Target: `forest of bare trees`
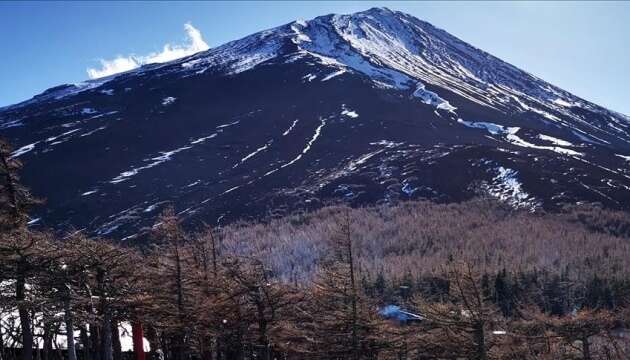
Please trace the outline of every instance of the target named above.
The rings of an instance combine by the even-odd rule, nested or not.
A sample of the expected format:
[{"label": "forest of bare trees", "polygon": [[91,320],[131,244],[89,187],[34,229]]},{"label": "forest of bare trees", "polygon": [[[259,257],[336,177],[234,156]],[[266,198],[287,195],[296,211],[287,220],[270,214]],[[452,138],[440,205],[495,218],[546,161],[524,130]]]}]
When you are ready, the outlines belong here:
[{"label": "forest of bare trees", "polygon": [[[630,359],[630,278],[630,216],[593,207],[568,207],[561,212],[547,214],[520,212],[486,200],[449,205],[410,201],[396,206],[352,209],[340,206],[258,223],[241,223],[219,228],[185,228],[172,207],[165,208],[142,244],[124,244],[112,239],[93,238],[80,231],[50,232],[28,226],[29,212],[34,206],[45,206],[19,182],[20,165],[4,142],[0,147],[0,360],[46,360],[61,359],[120,360],[132,356],[123,352],[122,333],[131,328],[148,342],[147,358],[173,360],[266,359]],[[392,317],[382,310],[393,306],[401,310]]]}]

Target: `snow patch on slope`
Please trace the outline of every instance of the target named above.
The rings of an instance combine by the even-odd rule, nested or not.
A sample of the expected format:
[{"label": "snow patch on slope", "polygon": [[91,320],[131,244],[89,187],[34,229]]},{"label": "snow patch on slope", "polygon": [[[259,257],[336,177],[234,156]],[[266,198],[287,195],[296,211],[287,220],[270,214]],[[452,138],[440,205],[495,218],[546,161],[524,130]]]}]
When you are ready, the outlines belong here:
[{"label": "snow patch on slope", "polygon": [[[547,146],[537,145],[527,141],[516,135],[520,131],[520,127],[508,127],[488,122],[474,122],[466,121],[462,119],[458,119],[457,122],[467,127],[479,129],[484,129],[493,135],[500,135],[505,136],[505,139],[510,143],[517,146],[543,150],[549,150],[563,155],[582,156],[585,154],[559,146]],[[549,141],[561,142],[563,144],[573,145],[570,143],[545,135],[539,135],[538,137],[544,140]]]},{"label": "snow patch on slope", "polygon": [[215,133],[208,135],[209,136],[199,138],[192,141],[190,143],[194,145],[195,144],[204,143],[206,140],[211,139],[217,136],[217,133]]},{"label": "snow patch on slope", "polygon": [[553,103],[565,107],[573,107],[578,106],[578,103],[569,102],[563,99],[559,98],[553,100]]},{"label": "snow patch on slope", "polygon": [[117,184],[128,180],[142,171],[153,168],[172,159],[172,156],[186,150],[192,149],[195,145],[203,143],[207,140],[216,137],[218,133],[214,133],[207,136],[189,141],[189,144],[173,150],[160,152],[161,155],[143,160],[148,163],[148,164],[132,168],[122,172],[117,176],[108,182],[112,184]]},{"label": "snow patch on slope", "polygon": [[573,144],[567,141],[550,136],[549,135],[539,134],[537,137],[542,140],[546,141],[558,146],[574,146]]},{"label": "snow patch on slope", "polygon": [[297,123],[298,123],[299,119],[295,119],[292,124],[282,133],[282,136],[286,136],[293,130]]},{"label": "snow patch on slope", "polygon": [[452,112],[458,108],[452,106],[449,102],[438,96],[438,94],[434,92],[430,91],[426,89],[425,85],[419,82],[412,96],[419,98],[423,103],[436,107],[438,109],[442,109],[447,111]]},{"label": "snow patch on slope", "polygon": [[324,77],[321,81],[324,82],[329,80],[340,75],[341,75],[347,71],[343,69],[340,70],[336,71]]},{"label": "snow patch on slope", "polygon": [[125,181],[137,174],[141,171],[149,169],[159,165],[167,161],[171,160],[172,156],[182,151],[187,150],[191,148],[190,146],[186,146],[174,150],[159,152],[162,154],[159,156],[144,160],[149,162],[148,164],[143,166],[132,168],[129,170],[123,172],[109,181],[112,184],[117,184]]},{"label": "snow patch on slope", "polygon": [[9,158],[16,158],[29,152],[32,151],[39,142],[38,140],[37,142],[33,143],[23,146],[11,153],[11,157]]},{"label": "snow patch on slope", "polygon": [[464,120],[460,118],[456,120],[457,122],[467,127],[479,129],[483,129],[487,130],[490,134],[494,135],[513,134],[521,129],[518,127],[507,127],[500,125],[488,122],[473,122]]},{"label": "snow patch on slope", "polygon": [[310,73],[302,77],[302,80],[305,80],[306,82],[310,82],[317,78],[317,75],[315,75]]},{"label": "snow patch on slope", "polygon": [[312,137],[307,143],[304,149],[303,149],[301,153],[292,160],[287,163],[282,165],[281,168],[284,168],[298,161],[304,155],[309,151],[314,143],[320,135],[323,128],[326,124],[326,120],[324,119],[319,120],[321,121],[320,125],[316,128],[314,133]]},{"label": "snow patch on slope", "polygon": [[2,122],[0,124],[0,130],[8,129],[9,128],[23,126],[24,124],[22,121],[22,119],[15,119],[17,120],[13,120]]},{"label": "snow patch on slope", "polygon": [[326,119],[322,118],[320,120],[320,125],[316,128],[314,133],[310,140],[307,143],[300,154],[299,154],[294,158],[288,162],[284,164],[279,167],[269,171],[263,175],[263,177],[270,175],[297,162],[310,150],[312,146],[320,135],[322,130],[326,124]]},{"label": "snow patch on slope", "polygon": [[238,167],[241,164],[245,162],[259,153],[266,150],[273,142],[273,140],[271,140],[264,145],[258,148],[241,159],[239,163],[236,164],[232,167],[234,168]]},{"label": "snow patch on slope", "polygon": [[518,178],[518,172],[512,169],[499,166],[493,169],[496,175],[492,179],[491,183],[487,185],[486,190],[489,195],[509,204],[516,208],[528,208],[532,209],[536,207],[537,201],[523,189],[523,185]]},{"label": "snow patch on slope", "polygon": [[342,104],[342,108],[341,115],[352,118],[358,118],[359,116],[359,115],[356,111],[352,110],[349,108],[344,104]]},{"label": "snow patch on slope", "polygon": [[507,140],[514,145],[524,147],[531,148],[535,149],[548,150],[564,155],[579,156],[583,156],[584,154],[573,150],[564,148],[559,146],[542,146],[531,143],[521,138],[515,134],[507,134]]},{"label": "snow patch on slope", "polygon": [[162,106],[167,106],[173,104],[176,100],[176,98],[174,97],[169,96],[162,99],[162,103],[161,101]]}]

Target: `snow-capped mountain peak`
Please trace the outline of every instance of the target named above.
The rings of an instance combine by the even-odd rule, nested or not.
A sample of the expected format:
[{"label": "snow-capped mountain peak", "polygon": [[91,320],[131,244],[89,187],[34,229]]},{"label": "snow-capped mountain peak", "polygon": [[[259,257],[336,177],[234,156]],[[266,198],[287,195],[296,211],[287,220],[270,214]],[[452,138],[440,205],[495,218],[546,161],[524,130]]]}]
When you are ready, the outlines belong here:
[{"label": "snow-capped mountain peak", "polygon": [[394,202],[405,199],[427,198],[439,201],[458,201],[481,195],[493,197],[514,207],[535,210],[581,201],[598,202],[617,208],[630,209],[630,122],[628,117],[592,104],[519,69],[413,16],[385,8],[375,8],[349,15],[332,14],[284,24],[169,63],[147,65],[110,77],[52,88],[26,102],[0,109],[0,130],[15,146],[14,156],[26,161],[25,179],[37,195],[48,199],[49,210],[39,223],[61,228],[69,224],[104,235],[119,233],[130,237],[142,232],[159,209],[173,202],[182,217],[220,223],[243,218],[257,218],[288,211],[317,208],[332,198],[358,205]]},{"label": "snow-capped mountain peak", "polygon": [[181,62],[182,68],[202,73],[211,68],[225,67],[230,74],[246,71],[267,61],[282,57],[294,60],[298,57],[307,56],[316,57],[322,64],[339,67],[338,74],[348,71],[356,71],[372,78],[382,85],[400,89],[416,88],[418,82],[442,88],[472,101],[504,113],[516,111],[537,113],[560,126],[564,125],[554,113],[566,114],[589,129],[577,131],[581,133],[591,131],[618,136],[630,141],[628,132],[588,122],[571,112],[568,108],[577,107],[596,112],[612,118],[614,122],[628,122],[627,117],[600,107],[575,96],[466,43],[443,30],[407,14],[385,8],[374,8],[349,15],[328,15],[305,21],[298,21],[272,29],[266,30],[196,55]]}]

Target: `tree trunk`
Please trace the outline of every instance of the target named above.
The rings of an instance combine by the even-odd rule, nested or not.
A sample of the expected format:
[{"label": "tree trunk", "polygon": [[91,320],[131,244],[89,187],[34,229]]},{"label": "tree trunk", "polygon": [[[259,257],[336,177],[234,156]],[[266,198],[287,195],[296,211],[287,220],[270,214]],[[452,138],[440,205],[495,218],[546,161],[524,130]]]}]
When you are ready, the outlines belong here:
[{"label": "tree trunk", "polygon": [[74,334],[74,322],[72,310],[70,304],[70,300],[71,299],[67,298],[64,305],[65,317],[66,334],[67,338],[67,344],[68,360],[77,360],[75,343]]},{"label": "tree trunk", "polygon": [[87,330],[85,325],[81,325],[80,328],[80,340],[82,344],[83,348],[83,359],[81,360],[91,360],[90,353],[90,341]]},{"label": "tree trunk", "polygon": [[213,359],[212,354],[213,354],[212,349],[212,340],[209,336],[203,335],[201,336],[200,337],[200,345],[201,349],[200,350],[201,360],[211,360]]},{"label": "tree trunk", "polygon": [[349,215],[346,211],[345,227],[346,225],[346,244],[350,275],[351,295],[352,316],[351,314],[352,328],[351,340],[352,342],[352,358],[355,360],[359,359],[358,325],[357,292],[355,278],[354,260],[352,248],[352,241]]},{"label": "tree trunk", "polygon": [[100,348],[101,341],[100,330],[96,323],[92,323],[89,328],[89,332],[90,336],[89,339],[91,354],[93,360],[102,360]]},{"label": "tree trunk", "polygon": [[112,334],[112,315],[108,305],[104,305],[104,315],[102,323],[102,346],[101,350],[102,356],[102,360],[113,360]]},{"label": "tree trunk", "polygon": [[116,360],[122,360],[122,346],[120,340],[119,324],[117,320],[112,321],[112,339],[113,355],[113,359]]},{"label": "tree trunk", "polygon": [[[177,302],[178,318],[181,326],[184,322],[184,305],[183,282],[183,277],[182,260],[180,256],[179,249],[180,248],[176,247],[175,252],[176,277],[177,297]],[[174,360],[183,360],[185,356],[184,355],[185,348],[184,340],[184,334],[180,333],[174,337]]]},{"label": "tree trunk", "polygon": [[486,360],[487,358],[484,327],[482,321],[474,324],[474,338],[476,349],[475,360]]},{"label": "tree trunk", "polygon": [[[40,357],[44,359],[42,360],[50,360],[52,359],[53,341],[53,336],[51,332],[50,326],[49,324],[45,322],[44,324],[43,343],[43,350],[42,348],[43,356]],[[39,354],[37,358],[40,358]]]},{"label": "tree trunk", "polygon": [[25,289],[25,280],[23,271],[24,271],[23,267],[18,265],[18,271],[16,282],[16,298],[18,302],[18,310],[20,321],[20,325],[22,333],[22,360],[33,360],[33,335],[31,325],[31,317],[25,302],[26,298]]},{"label": "tree trunk", "polygon": [[217,252],[215,239],[211,228],[209,231],[211,240],[212,252],[212,254],[213,274],[216,279],[217,276]]},{"label": "tree trunk", "polygon": [[257,359],[258,358],[265,360],[269,360],[269,350],[267,332],[267,323],[264,312],[265,309],[261,299],[257,303],[258,322],[259,332],[259,340],[258,338],[259,346]]},{"label": "tree trunk", "polygon": [[[137,321],[132,324],[132,329],[133,349],[135,356],[135,360],[145,360],[145,356],[143,340],[144,337],[142,324]],[[152,347],[156,345],[155,343],[151,343]]]},{"label": "tree trunk", "polygon": [[0,325],[0,360],[5,360],[5,352],[4,341],[4,337],[1,324]]},{"label": "tree trunk", "polygon": [[591,360],[592,358],[590,348],[590,344],[588,339],[589,338],[585,336],[582,340],[583,355],[583,359],[586,360]]}]

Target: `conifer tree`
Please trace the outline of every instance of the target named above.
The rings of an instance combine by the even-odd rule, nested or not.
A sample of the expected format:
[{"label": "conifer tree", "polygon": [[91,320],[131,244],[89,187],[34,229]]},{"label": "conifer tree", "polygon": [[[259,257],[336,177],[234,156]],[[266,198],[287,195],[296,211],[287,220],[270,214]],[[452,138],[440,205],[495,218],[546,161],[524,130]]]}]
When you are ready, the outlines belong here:
[{"label": "conifer tree", "polygon": [[28,230],[27,225],[29,218],[28,212],[35,205],[39,203],[21,183],[18,172],[22,167],[21,162],[12,155],[10,146],[4,141],[0,139],[0,266],[5,278],[14,279],[14,298],[19,314],[22,337],[22,360],[33,360],[33,335],[31,327],[32,321],[31,316],[32,294],[28,294],[26,283],[46,264],[41,255],[46,254],[45,248],[48,239],[45,234],[39,234]]}]

